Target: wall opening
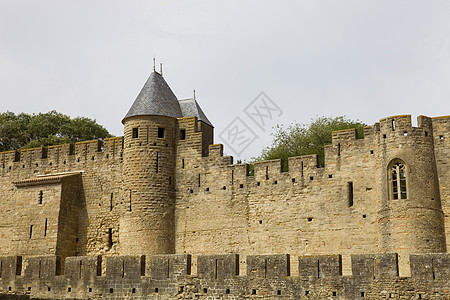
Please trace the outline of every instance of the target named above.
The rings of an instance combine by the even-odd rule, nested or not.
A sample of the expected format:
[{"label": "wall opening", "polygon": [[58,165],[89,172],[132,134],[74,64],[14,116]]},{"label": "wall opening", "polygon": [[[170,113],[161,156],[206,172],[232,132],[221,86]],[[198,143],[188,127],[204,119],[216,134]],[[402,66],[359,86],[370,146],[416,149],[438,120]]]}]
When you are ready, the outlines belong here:
[{"label": "wall opening", "polygon": [[156,173],[158,173],[159,165],[159,152],[156,152]]},{"label": "wall opening", "polygon": [[406,166],[404,162],[398,159],[397,159],[390,163],[389,173],[390,189],[391,199],[395,200],[400,199],[407,199],[407,177]]},{"label": "wall opening", "polygon": [[185,161],[183,157],[182,162],[182,167],[184,170],[185,165]]},{"label": "wall opening", "polygon": [[111,248],[113,245],[113,233],[112,228],[109,228],[108,231],[108,248]]},{"label": "wall opening", "polygon": [[180,140],[185,140],[186,138],[186,131],[185,129],[181,129],[180,132]]},{"label": "wall opening", "polygon": [[29,238],[31,239],[32,238],[33,226],[34,225],[30,225],[29,232]]},{"label": "wall opening", "polygon": [[139,135],[138,128],[133,128],[132,131],[132,138],[138,138]]},{"label": "wall opening", "polygon": [[395,121],[396,120],[392,119],[392,130],[395,130],[395,125],[396,127]]},{"label": "wall opening", "polygon": [[48,220],[46,217],[44,227],[44,238],[47,234]]},{"label": "wall opening", "polygon": [[43,191],[40,191],[39,194],[39,204],[42,204],[43,202]]},{"label": "wall opening", "polygon": [[338,143],[338,156],[342,155],[341,154],[341,145],[342,144]]},{"label": "wall opening", "polygon": [[110,211],[112,211],[113,207],[113,193],[111,193],[110,196]]},{"label": "wall opening", "polygon": [[163,128],[159,127],[158,130],[158,138],[164,138],[165,130],[165,128]]},{"label": "wall opening", "polygon": [[347,183],[348,199],[348,206],[351,207],[352,207],[354,203],[353,199],[354,201],[354,199],[353,182],[349,182]]},{"label": "wall opening", "polygon": [[129,198],[129,210],[131,213],[132,209],[132,192],[130,189]]}]

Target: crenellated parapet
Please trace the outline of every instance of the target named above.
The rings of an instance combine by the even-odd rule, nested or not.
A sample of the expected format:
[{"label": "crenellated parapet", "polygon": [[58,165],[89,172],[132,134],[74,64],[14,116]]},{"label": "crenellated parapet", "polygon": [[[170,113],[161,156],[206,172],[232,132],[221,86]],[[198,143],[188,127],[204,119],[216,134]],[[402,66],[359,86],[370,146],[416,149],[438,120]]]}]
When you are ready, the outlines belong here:
[{"label": "crenellated parapet", "polygon": [[[197,257],[197,269],[192,271],[191,255],[185,254],[146,256],[115,256],[111,257],[93,256],[67,257],[64,262],[56,256],[14,257],[1,257],[0,293],[5,295],[27,295],[34,298],[57,299],[67,298],[86,299],[110,299],[114,298],[141,299],[172,299],[178,297],[193,297],[203,299],[213,297],[221,299],[229,297],[242,298],[252,297],[276,299],[297,298],[321,299],[331,297],[342,299],[369,298],[419,298],[435,297],[439,295],[436,299],[443,299],[450,296],[449,254],[431,254],[411,255],[411,277],[398,277],[398,259],[395,253],[352,256],[352,275],[342,275],[341,255],[299,256],[297,266],[299,276],[292,276],[290,269],[290,255],[257,255],[247,256],[245,263],[240,263],[238,254],[214,255],[201,255]],[[246,269],[246,275],[242,274],[241,269]]]}]

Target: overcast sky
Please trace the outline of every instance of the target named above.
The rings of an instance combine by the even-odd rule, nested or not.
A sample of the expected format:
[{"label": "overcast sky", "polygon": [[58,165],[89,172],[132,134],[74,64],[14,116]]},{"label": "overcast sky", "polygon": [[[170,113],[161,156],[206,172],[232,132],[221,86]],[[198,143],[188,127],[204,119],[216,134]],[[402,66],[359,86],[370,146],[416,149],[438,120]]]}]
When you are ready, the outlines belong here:
[{"label": "overcast sky", "polygon": [[[257,156],[264,145],[271,144],[271,126],[280,123],[288,125],[293,122],[307,123],[316,116],[345,116],[371,124],[387,116],[402,114],[437,116],[450,114],[450,1],[380,0],[242,1],[72,1],[0,0],[0,111],[36,113],[54,110],[73,116],[84,116],[95,119],[116,136],[124,134],[121,122],[152,70],[154,55],[158,64],[163,61],[163,76],[179,99],[191,97],[196,88],[196,98],[215,127],[216,142],[232,144],[224,150],[236,159]],[[258,105],[254,100],[262,91],[278,108],[260,128],[244,111],[247,106]],[[246,148],[225,140],[227,130],[237,117],[241,127],[253,131],[252,143]]]}]

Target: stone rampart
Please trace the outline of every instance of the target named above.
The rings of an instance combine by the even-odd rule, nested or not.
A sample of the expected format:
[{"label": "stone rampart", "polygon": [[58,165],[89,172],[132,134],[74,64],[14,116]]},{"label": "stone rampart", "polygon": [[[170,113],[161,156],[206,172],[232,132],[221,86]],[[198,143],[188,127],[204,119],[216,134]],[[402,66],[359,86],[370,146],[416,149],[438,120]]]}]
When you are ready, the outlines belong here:
[{"label": "stone rampart", "polygon": [[[369,298],[448,299],[450,295],[450,254],[425,254],[411,255],[411,277],[398,277],[398,256],[394,253],[368,255],[352,255],[352,275],[342,276],[342,263],[340,255],[299,256],[296,262],[299,276],[290,276],[290,255],[263,255],[247,256],[246,264],[240,264],[238,254],[197,256],[197,271],[195,275],[191,273],[191,255],[187,254],[144,256],[122,256],[106,257],[98,256],[66,257],[65,262],[56,256],[14,257],[0,257],[0,293],[7,295],[27,295],[32,298],[53,299],[171,299],[179,298],[220,299],[266,298],[277,299],[356,299]],[[247,268],[247,275],[241,275],[240,268]]]}]

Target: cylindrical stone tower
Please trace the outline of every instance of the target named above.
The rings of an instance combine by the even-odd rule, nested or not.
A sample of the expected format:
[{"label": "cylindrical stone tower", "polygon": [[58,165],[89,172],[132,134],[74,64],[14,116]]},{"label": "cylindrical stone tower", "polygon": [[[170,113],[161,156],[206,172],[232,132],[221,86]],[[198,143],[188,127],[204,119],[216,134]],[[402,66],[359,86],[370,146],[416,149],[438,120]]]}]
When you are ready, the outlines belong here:
[{"label": "cylindrical stone tower", "polygon": [[123,177],[123,186],[122,197],[125,208],[125,214],[120,218],[119,231],[120,255],[160,254],[174,253],[174,203],[175,199],[174,182],[175,156],[175,133],[177,129],[177,118],[182,116],[178,100],[160,74],[153,71],[128,113],[123,120],[124,128]]},{"label": "cylindrical stone tower", "polygon": [[418,117],[418,127],[412,127],[410,116],[397,116],[380,120],[380,134],[379,138],[380,152],[380,170],[382,186],[381,204],[379,213],[380,239],[380,252],[396,252],[403,256],[403,260],[407,259],[408,254],[415,253],[446,252],[444,224],[444,216],[441,205],[438,180],[434,154],[432,127],[431,119],[423,116]]}]

